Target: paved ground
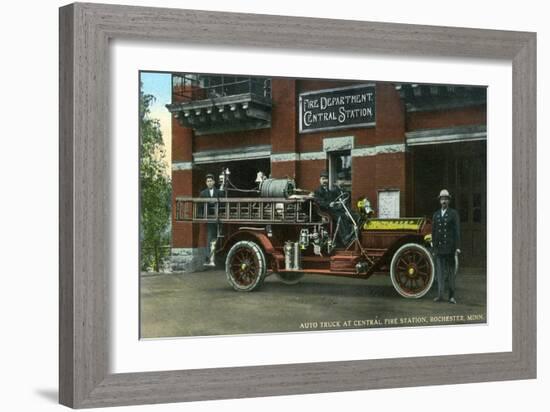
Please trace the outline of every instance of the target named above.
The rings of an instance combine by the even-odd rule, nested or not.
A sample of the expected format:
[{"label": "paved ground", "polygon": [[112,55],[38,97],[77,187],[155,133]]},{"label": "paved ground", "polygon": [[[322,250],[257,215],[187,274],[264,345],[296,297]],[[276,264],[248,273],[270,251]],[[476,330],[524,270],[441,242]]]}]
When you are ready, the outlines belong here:
[{"label": "paved ground", "polygon": [[283,284],[274,276],[268,277],[260,291],[246,293],[233,291],[226,281],[224,272],[216,270],[186,274],[141,275],[141,334],[142,338],[236,334],[354,328],[409,326],[460,323],[484,323],[486,319],[486,275],[480,272],[464,270],[457,279],[457,304],[453,305],[446,302],[434,303],[435,283],[431,291],[421,299],[406,299],[399,296],[393,288],[389,276],[374,276],[367,280],[351,279],[314,275],[305,276],[299,284],[291,286]]}]

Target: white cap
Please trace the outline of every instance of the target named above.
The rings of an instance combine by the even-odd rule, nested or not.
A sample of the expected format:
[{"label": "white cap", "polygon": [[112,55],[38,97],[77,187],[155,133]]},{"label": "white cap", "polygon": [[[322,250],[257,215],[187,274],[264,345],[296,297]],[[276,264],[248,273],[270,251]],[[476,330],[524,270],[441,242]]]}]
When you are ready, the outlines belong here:
[{"label": "white cap", "polygon": [[444,197],[452,198],[451,197],[451,196],[448,190],[447,189],[443,189],[440,191],[439,198]]},{"label": "white cap", "polygon": [[266,178],[265,174],[261,171],[259,171],[258,170],[257,175],[255,182],[257,183],[261,182],[266,179]]}]

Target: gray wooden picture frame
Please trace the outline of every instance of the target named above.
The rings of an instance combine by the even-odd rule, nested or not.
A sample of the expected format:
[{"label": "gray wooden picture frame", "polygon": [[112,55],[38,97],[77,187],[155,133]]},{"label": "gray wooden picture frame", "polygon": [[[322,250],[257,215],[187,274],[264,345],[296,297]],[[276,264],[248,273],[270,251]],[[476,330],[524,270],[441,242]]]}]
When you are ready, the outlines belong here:
[{"label": "gray wooden picture frame", "polygon": [[[536,378],[536,34],[532,33],[293,17],[76,3],[60,8],[60,273],[59,397],[62,404],[76,408],[297,394]],[[357,53],[373,53],[465,58],[490,58],[511,61],[513,68],[513,265],[513,343],[511,352],[261,366],[118,374],[109,374],[108,316],[109,278],[108,198],[109,184],[109,43],[110,39],[128,39],[183,42],[200,45],[218,45]]]}]

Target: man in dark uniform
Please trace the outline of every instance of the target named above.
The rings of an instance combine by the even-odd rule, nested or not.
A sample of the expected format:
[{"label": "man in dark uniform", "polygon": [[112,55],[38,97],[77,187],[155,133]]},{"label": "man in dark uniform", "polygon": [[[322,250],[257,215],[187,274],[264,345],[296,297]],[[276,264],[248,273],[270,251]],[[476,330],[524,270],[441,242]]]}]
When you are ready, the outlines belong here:
[{"label": "man in dark uniform", "polygon": [[[342,246],[347,246],[354,236],[354,231],[353,224],[341,204],[335,201],[340,195],[347,193],[343,188],[343,184],[345,180],[345,174],[342,172],[338,174],[338,178],[334,188],[331,191],[328,187],[329,177],[328,172],[324,171],[320,174],[320,187],[314,191],[314,196],[321,210],[328,212],[331,216],[335,225],[338,225],[338,221],[340,221],[338,229],[338,243]],[[348,197],[346,207],[347,205],[349,210],[349,197]]]},{"label": "man in dark uniform", "polygon": [[332,201],[332,196],[331,192],[329,188],[329,173],[325,170],[321,172],[319,180],[321,185],[314,191],[314,196],[318,203],[322,211],[328,211],[330,202]]},{"label": "man in dark uniform", "polygon": [[[342,246],[347,246],[355,236],[355,231],[353,219],[357,222],[358,218],[351,209],[350,194],[344,187],[346,176],[345,172],[339,172],[333,189],[331,192],[331,202],[329,203],[329,207],[336,220],[340,219],[339,237]],[[339,197],[343,200],[351,216],[350,217],[340,202],[336,201]]]},{"label": "man in dark uniform", "polygon": [[[216,262],[214,261],[218,230],[218,222],[207,222],[207,245],[209,248],[209,261],[204,265],[214,267]],[[206,174],[206,188],[200,192],[200,198],[207,198],[218,199],[224,196],[224,192],[215,187],[215,179],[213,174]],[[207,209],[207,216],[212,218],[216,217],[216,202],[209,202],[206,207]],[[202,214],[204,214],[204,209],[202,209]]]},{"label": "man in dark uniform", "polygon": [[449,207],[451,197],[448,191],[444,189],[440,192],[439,197],[441,208],[434,213],[432,221],[432,237],[435,259],[435,265],[438,288],[438,294],[434,301],[437,302],[442,301],[445,287],[445,280],[448,279],[449,295],[449,302],[456,305],[455,294],[455,254],[460,254],[460,219],[457,211]]}]

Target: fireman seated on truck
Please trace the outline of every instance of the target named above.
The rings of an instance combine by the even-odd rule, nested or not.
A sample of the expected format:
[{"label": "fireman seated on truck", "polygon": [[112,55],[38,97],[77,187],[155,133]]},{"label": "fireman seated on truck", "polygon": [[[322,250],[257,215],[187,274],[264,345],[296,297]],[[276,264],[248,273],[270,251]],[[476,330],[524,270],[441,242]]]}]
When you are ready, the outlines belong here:
[{"label": "fireman seated on truck", "polygon": [[330,202],[332,201],[332,197],[331,192],[328,185],[329,181],[329,176],[327,171],[321,171],[319,180],[321,185],[316,189],[314,193],[314,197],[322,210],[324,211],[328,211]]},{"label": "fireman seated on truck", "polygon": [[322,171],[320,175],[320,187],[314,192],[314,196],[321,210],[328,212],[331,216],[334,222],[334,229],[338,228],[337,235],[337,239],[340,246],[347,246],[351,241],[355,239],[356,235],[354,227],[354,223],[338,199],[342,199],[346,204],[347,209],[357,223],[357,215],[351,209],[349,200],[350,198],[349,193],[344,190],[343,186],[345,179],[345,173],[341,172],[338,175],[334,190],[328,190],[328,172]]}]

